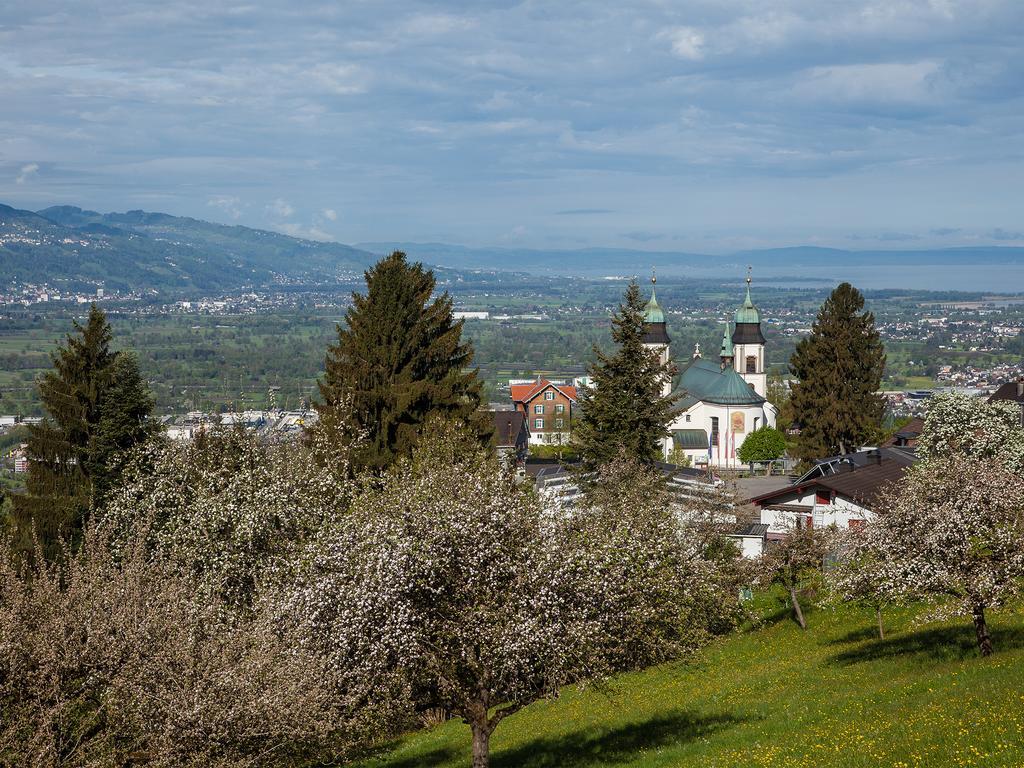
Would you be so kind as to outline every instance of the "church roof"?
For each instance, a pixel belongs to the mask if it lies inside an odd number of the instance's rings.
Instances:
[[[762,405],[765,401],[730,365],[724,368],[718,363],[696,357],[682,370],[678,387],[686,395],[700,401],[723,405]]]

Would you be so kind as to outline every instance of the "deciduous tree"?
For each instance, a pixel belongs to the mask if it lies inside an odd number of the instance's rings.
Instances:
[[[878,592],[928,600],[934,604],[934,616],[969,615],[973,619],[980,654],[990,655],[992,644],[985,613],[1020,595],[1024,577],[1024,478],[990,459],[973,456],[955,455],[931,458],[910,469],[899,487],[889,487],[865,531],[866,547],[874,559],[872,568],[879,585]]]

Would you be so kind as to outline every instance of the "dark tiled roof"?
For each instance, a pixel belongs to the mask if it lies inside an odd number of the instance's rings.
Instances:
[[[1024,404],[1024,382],[1019,382],[1016,381],[1003,384],[989,397],[989,402],[1006,401],[1011,401]]]
[[[492,411],[494,429],[498,447],[514,447],[524,425],[524,414],[519,411]]]
[[[893,460],[884,460],[879,464],[874,464],[861,467],[849,472],[818,479],[817,484],[833,490],[839,495],[864,503],[869,506],[873,505],[880,492],[888,485],[900,482],[907,470],[907,465]]]

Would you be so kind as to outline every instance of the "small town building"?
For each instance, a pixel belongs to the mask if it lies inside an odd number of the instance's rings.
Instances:
[[[526,417],[521,411],[507,410],[490,411],[493,421],[496,451],[499,458],[514,461],[518,466],[526,460],[529,450],[530,432]]]
[[[530,444],[567,444],[571,436],[571,422],[578,399],[576,386],[539,378],[526,382],[514,382],[510,384],[511,396],[515,409],[526,417]]]
[[[870,518],[880,493],[891,484],[900,482],[913,461],[876,450],[862,452],[864,461],[854,463],[827,461],[817,466],[789,486],[760,495],[748,500],[757,508],[761,524],[767,525],[766,536],[768,540],[784,538],[795,526],[826,527],[833,525],[841,529],[853,529],[863,526]]]
[[[1024,377],[1015,381],[1005,383],[995,390],[989,398],[989,402],[1016,402],[1021,409],[1021,414],[1022,424],[1024,424]]]

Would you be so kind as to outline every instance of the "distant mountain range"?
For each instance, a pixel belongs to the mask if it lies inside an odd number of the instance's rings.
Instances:
[[[686,275],[697,269],[705,275],[716,274],[721,277],[750,265],[756,268],[770,268],[774,274],[800,275],[804,269],[864,267],[901,265],[906,267],[976,264],[1024,264],[1024,248],[995,246],[960,248],[908,250],[851,250],[805,246],[744,251],[723,255],[612,248],[590,248],[570,250],[510,248],[477,248],[436,243],[371,242],[357,243],[355,247],[381,253],[396,249],[405,251],[426,262],[456,269],[503,269],[560,275],[598,276],[613,273],[628,275],[647,273],[652,266],[657,266],[659,274]]]
[[[750,263],[764,280],[786,276],[835,276],[836,272],[897,265],[911,269],[952,265],[1024,265],[1024,247],[985,247],[923,250],[851,251],[813,246],[748,251],[725,255],[605,248],[569,250],[514,248],[477,248],[437,243],[379,242],[351,245],[307,240],[267,231],[151,212],[100,213],[71,206],[56,206],[33,212],[0,204],[0,287],[17,282],[46,283],[52,286],[86,290],[101,285],[110,290],[187,294],[234,291],[278,285],[335,284],[354,280],[382,254],[398,249],[407,252],[411,258],[447,271],[495,270],[543,275],[590,277],[645,274],[653,264],[665,276],[733,277]]]

